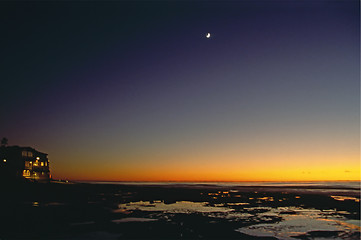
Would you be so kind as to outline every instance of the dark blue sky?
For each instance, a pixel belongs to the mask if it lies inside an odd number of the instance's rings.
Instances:
[[[8,2],[0,2],[1,40],[1,108],[0,133],[8,138],[10,144],[33,146],[47,153],[53,161],[54,175],[76,179],[76,173],[82,171],[81,179],[100,179],[108,172],[111,179],[154,180],[160,169],[171,172],[175,169],[197,169],[187,175],[181,174],[173,179],[243,179],[243,165],[252,165],[260,179],[274,179],[264,174],[261,165],[272,165],[275,169],[286,166],[298,173],[314,169],[315,175],[308,179],[326,178],[328,169],[321,173],[319,169],[328,164],[336,169],[342,163],[347,163],[341,173],[352,172],[359,164],[360,46],[359,1],[184,1],[86,2],[79,1],[51,2]],[[201,167],[210,162],[214,168],[228,166],[218,175],[206,168],[202,173]],[[143,167],[148,168],[149,177],[140,178],[136,170],[144,175]],[[354,178],[357,174],[351,177],[330,171],[340,179]],[[207,31],[213,35],[209,40],[205,36]],[[94,169],[104,169],[97,175]],[[165,176],[159,180],[172,179]],[[81,168],[86,163],[89,168]]]

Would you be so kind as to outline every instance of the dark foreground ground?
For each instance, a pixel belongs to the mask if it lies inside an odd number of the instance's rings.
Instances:
[[[69,183],[52,183],[46,184],[26,183],[10,184],[5,182],[1,184],[0,218],[0,240],[11,239],[151,239],[343,239],[360,239],[360,189],[340,189],[312,187],[276,187],[196,185],[132,185]]]

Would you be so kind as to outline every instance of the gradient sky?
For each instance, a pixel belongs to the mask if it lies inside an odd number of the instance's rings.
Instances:
[[[53,177],[74,180],[177,181],[263,181],[312,180],[360,180],[360,1],[291,1],[121,1],[84,1],[44,2],[0,1],[1,48],[0,59],[1,99],[0,137],[7,137],[10,145],[31,146],[40,151],[48,153]],[[210,39],[205,38],[207,31],[212,34]]]

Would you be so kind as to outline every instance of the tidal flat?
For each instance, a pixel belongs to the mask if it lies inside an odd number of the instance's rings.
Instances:
[[[285,183],[279,184],[255,183],[249,184],[223,183],[80,183],[52,182],[48,184],[26,183],[2,183],[0,239],[61,239],[65,240],[86,239],[92,240],[105,239],[119,240],[124,239],[291,239],[360,239],[360,182],[355,182],[310,184],[306,183],[290,184]]]

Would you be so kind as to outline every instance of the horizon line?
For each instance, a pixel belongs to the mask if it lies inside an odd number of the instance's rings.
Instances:
[[[68,181],[89,182],[135,182],[162,183],[166,183],[164,182],[173,183],[215,183],[219,182],[228,183],[255,182],[255,183],[260,182],[361,182],[361,179],[357,180],[280,180],[250,180],[230,181],[218,180],[220,181],[214,180],[207,180],[203,181],[197,180],[198,181],[186,180],[182,181],[182,180],[134,180],[80,180],[60,179],[52,179],[55,181],[68,180]]]

